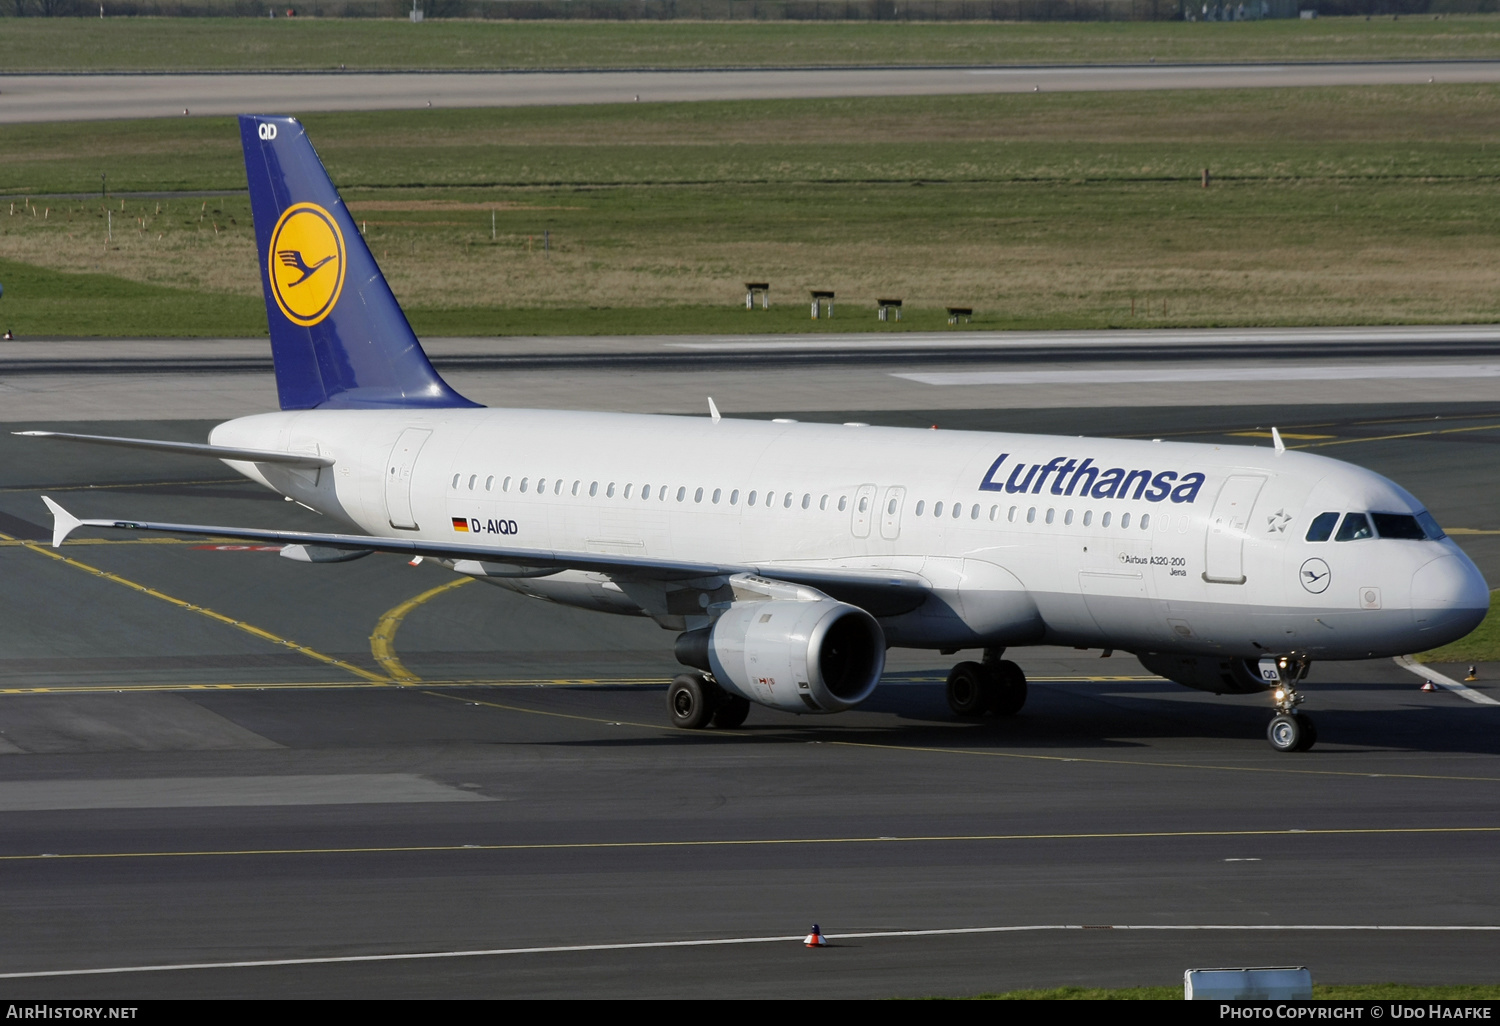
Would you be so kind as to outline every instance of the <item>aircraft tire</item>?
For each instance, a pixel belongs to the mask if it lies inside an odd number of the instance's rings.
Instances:
[[[1301,722],[1303,737],[1296,751],[1308,751],[1317,743],[1318,735],[1315,721],[1308,714],[1298,714],[1297,719]]]
[[[699,674],[680,674],[672,680],[667,693],[668,712],[673,726],[682,729],[696,730],[706,727],[714,715],[718,704],[716,700],[722,693],[715,684]]]
[[[1281,752],[1292,752],[1305,750],[1306,740],[1308,732],[1303,722],[1303,718],[1289,713],[1279,713],[1270,720],[1267,730],[1267,738],[1273,748]]]
[[[990,714],[1001,717],[1013,716],[1019,712],[1027,700],[1028,691],[1026,677],[1018,664],[1009,660],[1002,660],[990,667],[993,682],[990,702],[987,710]]]
[[[990,704],[995,687],[993,677],[982,664],[966,660],[956,665],[948,674],[946,692],[948,704],[955,715],[966,718],[982,716]]]
[[[750,702],[741,696],[726,694],[714,713],[712,719],[713,726],[722,729],[732,729],[741,726],[745,721],[750,711]]]

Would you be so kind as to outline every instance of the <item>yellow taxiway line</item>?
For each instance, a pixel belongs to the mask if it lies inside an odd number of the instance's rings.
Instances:
[[[418,607],[442,594],[469,583],[473,578],[462,576],[423,592],[395,606],[380,617],[369,638],[372,655],[389,677],[400,682],[420,682],[421,678],[412,673],[398,658],[394,645],[396,635],[405,617]]]
[[[213,610],[192,604],[126,578],[65,556],[38,542],[22,541],[20,546],[38,554],[128,588],[132,590],[237,629],[253,636],[296,652],[309,658],[346,671],[371,682],[392,683],[389,679],[342,660],[332,657],[253,625],[237,620]],[[0,533],[0,541],[19,541],[11,536]]]

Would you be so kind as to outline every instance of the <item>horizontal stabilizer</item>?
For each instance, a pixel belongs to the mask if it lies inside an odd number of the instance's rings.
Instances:
[[[332,458],[311,454],[237,448],[207,444],[89,435],[35,430],[11,433],[19,436],[47,438],[206,457],[243,462],[276,464],[311,468],[332,467],[335,462]]]

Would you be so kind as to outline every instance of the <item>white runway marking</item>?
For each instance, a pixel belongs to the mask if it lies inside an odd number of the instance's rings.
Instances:
[[[1479,342],[1500,340],[1500,330],[1492,326],[1369,326],[1344,328],[1256,329],[1142,329],[1091,331],[994,331],[807,334],[794,337],[762,335],[664,339],[664,347],[703,351],[792,351],[834,349],[863,350],[922,348],[960,349],[965,348],[1047,347],[1061,349],[1102,346],[1144,348],[1177,345],[1251,345],[1304,348],[1326,342],[1341,344],[1368,342],[1379,344],[1464,341]]]
[[[1394,662],[1420,677],[1431,680],[1439,686],[1479,705],[1500,706],[1500,702],[1490,696],[1446,676],[1418,662],[1411,656],[1395,657]]]
[[[1262,381],[1266,382],[1375,380],[1380,379],[1466,379],[1500,377],[1500,364],[1421,364],[1413,362],[1397,364],[1291,366],[1267,365],[1231,367],[1199,366],[1192,367],[1095,369],[1028,371],[1013,370],[892,373],[894,377],[937,386],[1060,384],[1115,384]]]
[[[505,956],[516,955],[617,951],[803,942],[805,934],[603,944],[560,945],[434,952],[423,952],[176,964],[2,973],[0,979],[20,979],[212,969],[226,969]],[[922,930],[824,933],[826,940],[884,939],[1068,931],[1211,932],[1500,932],[1500,925],[1253,925],[1224,924],[1190,925],[1113,925],[1043,924]]]

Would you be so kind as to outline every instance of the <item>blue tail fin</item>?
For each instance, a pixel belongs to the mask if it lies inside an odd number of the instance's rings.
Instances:
[[[476,406],[451,389],[433,369],[301,125],[295,118],[247,116],[239,118],[280,403],[283,409],[340,408],[432,408]]]

